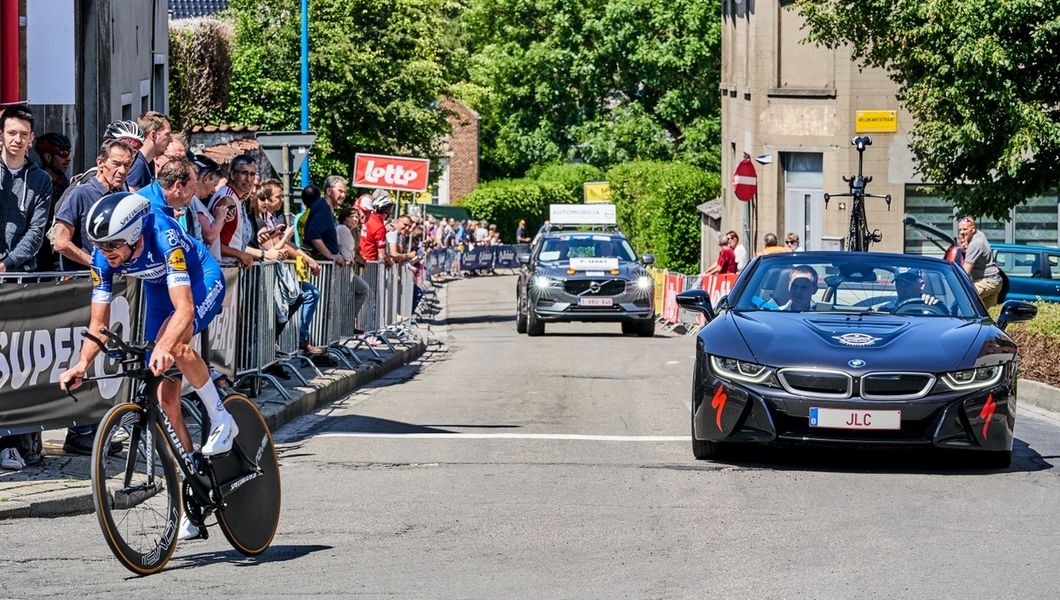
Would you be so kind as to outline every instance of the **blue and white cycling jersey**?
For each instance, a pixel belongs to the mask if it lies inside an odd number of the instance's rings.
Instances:
[[[169,295],[169,288],[190,286],[195,306],[194,330],[197,334],[219,313],[225,296],[225,282],[220,267],[203,244],[188,235],[175,220],[157,210],[153,210],[145,219],[143,236],[144,244],[140,257],[118,267],[111,267],[98,247],[94,252],[91,273],[93,287],[92,302],[110,304],[113,278],[116,273],[143,280],[146,303],[145,340],[154,340],[163,323],[175,310]]]

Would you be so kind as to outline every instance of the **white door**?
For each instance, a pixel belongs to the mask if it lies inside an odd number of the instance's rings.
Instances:
[[[822,250],[821,238],[823,234],[823,223],[824,209],[823,190],[814,188],[804,188],[787,186],[785,193],[785,230],[776,232],[779,241],[783,244],[784,236],[790,232],[797,233],[803,250]]]

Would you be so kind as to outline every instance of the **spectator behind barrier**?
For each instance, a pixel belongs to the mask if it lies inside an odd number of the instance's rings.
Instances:
[[[2,252],[0,256],[0,272],[32,271],[36,265],[36,256],[43,242],[54,191],[52,180],[48,173],[28,160],[28,151],[33,141],[34,116],[24,105],[8,106],[0,116],[0,205],[2,209],[4,232]],[[40,433],[25,436],[11,436],[0,438],[0,468],[18,471],[28,463],[44,458],[42,450],[24,458],[20,450],[34,450],[40,447]]]
[[[342,207],[346,196],[348,182],[344,177],[337,175],[331,175],[325,181],[325,188],[324,199],[327,204],[332,220],[335,224],[334,234],[335,238],[334,254],[343,260],[341,264],[349,263],[358,268],[366,262],[359,254],[356,244],[349,240],[349,246],[353,251],[354,257],[348,258],[342,251],[341,236],[344,231],[349,232],[348,228],[340,223],[334,221],[335,211]],[[352,280],[354,299],[354,320],[359,313],[361,308],[368,299],[369,287],[367,283],[358,273],[353,273]],[[354,328],[360,333],[360,329]],[[328,246],[329,251],[333,248]]]
[[[37,138],[34,148],[37,153],[40,163],[40,167],[51,177],[53,186],[52,200],[49,206],[46,223],[51,223],[54,217],[56,205],[69,185],[67,170],[71,161],[71,142],[64,134],[53,132],[49,132]],[[57,257],[49,240],[46,235],[36,256],[36,271],[54,271],[58,269]]]
[[[125,190],[125,179],[134,159],[135,149],[122,139],[108,139],[103,142],[96,160],[96,168],[94,176],[75,186],[70,187],[58,204],[54,223],[50,232],[53,246],[60,255],[59,267],[63,271],[84,271],[89,267],[94,246],[89,238],[86,220],[89,208],[102,197],[112,192]]]
[[[222,261],[222,266],[233,266],[250,267],[256,258],[248,250],[249,238],[253,237],[245,202],[257,188],[258,169],[255,159],[247,153],[234,157],[230,165],[227,183],[220,185],[207,205],[212,214],[224,214],[224,223],[221,228],[220,236]]]
[[[271,179],[264,182],[255,196],[256,208],[254,218],[258,244],[269,261],[300,257],[314,275],[320,273],[320,266],[311,256],[295,246],[290,241],[292,230],[279,220],[277,215],[283,204],[283,188],[280,181]],[[275,297],[277,308],[276,341],[296,311],[301,310],[301,322],[299,332],[299,348],[306,353],[312,355],[320,354],[324,351],[310,342],[310,332],[312,321],[315,316],[320,297],[319,288],[303,278],[300,282],[294,266],[281,262],[277,266],[277,287]]]
[[[137,124],[144,132],[143,145],[137,153],[127,179],[127,184],[130,191],[135,191],[148,185],[154,180],[156,172],[154,160],[165,152],[172,138],[172,131],[168,117],[156,111],[149,111],[140,115],[137,120]]]

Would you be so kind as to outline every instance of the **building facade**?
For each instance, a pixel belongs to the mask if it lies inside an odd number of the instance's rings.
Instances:
[[[781,239],[789,232],[798,233],[804,248],[811,250],[845,247],[851,208],[850,198],[834,198],[826,204],[823,195],[850,191],[842,178],[858,173],[858,154],[850,140],[857,135],[868,135],[873,142],[864,155],[864,174],[873,176],[867,192],[892,195],[892,203],[872,198],[865,200],[868,229],[879,229],[884,238],[871,249],[896,252],[936,253],[919,234],[903,226],[905,213],[955,233],[953,206],[933,193],[919,177],[909,145],[909,132],[914,122],[896,99],[898,87],[881,69],[860,69],[846,48],[833,50],[804,43],[803,20],[788,0],[722,0],[722,66],[721,83],[722,127],[722,229],[740,231],[751,252],[761,251],[764,234],[773,232]],[[980,224],[992,241],[1057,245],[1059,223],[1057,196],[1033,199],[1015,209],[1008,223],[986,221]],[[745,155],[751,157],[758,176],[757,218],[734,194],[731,175]],[[703,246],[708,265],[717,250]],[[871,120],[880,115],[894,115],[882,123]]]
[[[448,119],[451,130],[443,142],[440,158],[437,165],[438,179],[433,189],[432,203],[444,205],[452,204],[470,193],[477,186],[479,167],[479,115],[474,111],[455,99],[447,98],[442,103],[442,108],[450,113]]]
[[[38,118],[35,130],[39,134],[51,131],[65,133],[72,141],[71,173],[76,173],[94,165],[103,129],[116,119],[134,119],[146,110],[168,111],[168,8],[166,0],[59,0],[55,6],[73,9],[71,39],[55,38],[55,44],[72,44],[74,66],[71,80],[56,82],[59,86],[72,88],[73,104],[28,104]],[[28,19],[22,19],[22,40],[29,38],[26,28],[43,27],[49,36],[47,20]],[[20,48],[23,66],[33,63],[34,46],[23,43]],[[67,34],[55,32],[55,36]],[[36,76],[30,71],[28,77]]]

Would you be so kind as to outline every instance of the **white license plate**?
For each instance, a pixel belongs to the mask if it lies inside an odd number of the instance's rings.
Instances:
[[[579,306],[586,306],[609,307],[613,305],[613,299],[608,297],[603,298],[581,297],[578,301]]]
[[[880,410],[836,409],[811,407],[809,417],[809,423],[811,427],[846,429],[891,430],[901,430],[901,411],[895,410]]]

